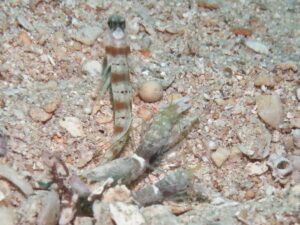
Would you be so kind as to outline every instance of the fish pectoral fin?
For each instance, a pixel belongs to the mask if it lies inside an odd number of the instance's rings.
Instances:
[[[105,78],[103,83],[102,84],[101,88],[100,88],[98,93],[99,93],[97,97],[98,100],[102,99],[101,98],[105,93],[108,89],[108,88],[111,83],[111,67],[109,66],[104,72],[104,78]]]
[[[104,62],[107,60],[104,60],[103,65],[106,65],[106,68],[103,68],[102,73],[102,77],[104,78],[103,82],[101,81],[98,86],[96,90],[96,97],[92,111],[92,113],[93,115],[97,113],[100,109],[100,101],[102,97],[106,92],[111,83],[111,66],[107,66],[107,62]]]

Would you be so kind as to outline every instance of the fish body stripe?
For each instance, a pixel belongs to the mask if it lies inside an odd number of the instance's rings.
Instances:
[[[111,74],[111,83],[115,83],[127,81],[127,75],[122,74],[124,73],[119,73],[115,72]]]
[[[130,107],[127,102],[118,101],[114,101],[113,106],[114,110],[119,110],[128,109]]]
[[[123,132],[124,131],[124,127],[122,126],[114,126],[114,134],[118,134]]]
[[[122,47],[106,46],[105,48],[106,54],[113,56],[122,55],[126,56],[130,54],[130,47],[128,46]]]

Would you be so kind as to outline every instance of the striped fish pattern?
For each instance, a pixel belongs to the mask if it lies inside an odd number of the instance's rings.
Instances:
[[[103,163],[110,161],[118,156],[124,147],[129,138],[129,134],[132,118],[132,88],[129,77],[129,71],[127,57],[130,52],[130,48],[127,44],[125,26],[126,26],[124,17],[113,15],[108,20],[109,31],[105,40],[106,46],[105,48],[106,54],[103,64],[102,73],[102,77],[104,77],[104,82],[97,97],[96,101],[99,101],[101,97],[110,86],[111,96],[111,100],[113,105],[114,123],[114,129],[111,147],[106,152],[104,156]]]

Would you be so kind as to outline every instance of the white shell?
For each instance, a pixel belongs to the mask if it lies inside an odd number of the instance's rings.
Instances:
[[[271,154],[268,161],[268,167],[269,165],[272,169],[272,176],[277,180],[280,182],[284,182],[292,173],[293,169],[291,162],[286,158],[282,156],[275,154]]]

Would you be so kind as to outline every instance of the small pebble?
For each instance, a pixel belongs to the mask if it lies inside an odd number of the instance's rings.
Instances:
[[[153,117],[153,113],[152,110],[151,110],[147,107],[143,106],[139,108],[137,113],[138,117],[142,118],[143,120],[148,121]]]
[[[60,214],[59,223],[56,224],[60,224],[65,225],[67,224],[71,224],[71,221],[74,219],[75,215],[75,211],[73,207],[65,207],[61,209]]]
[[[273,88],[275,85],[276,84],[274,79],[272,75],[262,74],[258,76],[255,80],[254,84],[257,88],[258,87],[264,86]]]
[[[162,99],[163,95],[163,89],[159,82],[153,81],[145,81],[139,88],[139,95],[142,100],[146,102],[151,103],[156,102]]]
[[[171,34],[176,34],[183,33],[184,31],[184,27],[179,24],[174,24],[172,23],[168,25],[165,27],[165,32],[167,32]]]
[[[298,88],[297,88],[296,92],[296,96],[299,102],[300,100],[300,87]]]
[[[218,148],[215,153],[214,151],[211,156],[211,157],[216,166],[220,168],[225,161],[227,160],[230,155],[230,151],[228,149],[224,148]]]
[[[100,77],[102,69],[102,66],[98,61],[94,60],[89,60],[84,63],[82,67],[82,71],[86,74],[93,77]]]
[[[32,40],[31,39],[27,33],[27,32],[24,31],[19,34],[19,39],[22,44],[26,45],[30,45],[32,44]]]
[[[111,219],[109,207],[109,204],[101,201],[94,201],[92,209],[93,209],[93,216],[96,221],[95,225],[114,225]]]
[[[299,171],[300,173],[300,155],[290,155],[288,158],[291,162],[294,169],[295,170]]]
[[[83,126],[81,122],[78,118],[74,117],[65,117],[64,119],[59,121],[60,126],[66,129],[71,135],[71,136],[76,137],[83,137],[85,135],[83,130]]]
[[[275,129],[272,135],[272,142],[276,143],[280,141],[280,132],[276,130]]]
[[[290,120],[291,126],[291,127],[296,128],[300,128],[300,118],[293,118]]]
[[[298,148],[300,149],[300,129],[294,129],[292,132],[294,145]]]
[[[105,115],[101,114],[101,115],[96,117],[95,120],[98,124],[105,124],[110,123],[114,120],[113,119],[111,116],[107,115]]]
[[[241,142],[240,144],[237,144],[238,149],[244,154],[248,157],[252,159],[259,160],[265,159],[269,154],[270,150],[270,144],[272,137],[268,130],[262,122],[255,118],[251,123],[247,124],[246,124],[237,130],[237,134],[239,139]]]
[[[230,157],[229,157],[231,161],[237,161],[241,159],[242,157],[242,153],[237,146],[233,146],[230,151]]]
[[[29,114],[32,119],[37,122],[45,122],[49,120],[52,116],[53,115],[46,112],[41,108],[37,107],[34,107],[30,109]]]
[[[258,114],[264,122],[274,128],[278,128],[278,127],[281,122],[283,118],[283,110],[281,101],[279,96],[274,94],[275,95],[261,95],[256,98],[256,101]]]
[[[92,114],[92,106],[90,105],[84,108],[84,113],[89,115]]]
[[[285,150],[289,151],[290,150],[294,147],[294,144],[293,137],[290,135],[284,138],[284,144]]]
[[[253,163],[248,163],[245,167],[245,171],[246,171],[248,175],[253,176],[261,175],[266,172],[268,171],[268,167],[266,163],[266,162],[261,163],[259,162],[255,162]]]
[[[290,61],[290,62],[281,63],[276,65],[275,68],[278,70],[286,71],[288,70],[292,70],[293,72],[297,72],[298,70],[297,66],[295,62]]]
[[[5,207],[4,204],[1,206],[0,207],[0,216],[1,224],[10,225],[12,225],[16,224],[16,217],[15,213],[16,214],[13,208],[14,207]]]
[[[290,189],[288,199],[289,204],[294,205],[298,205],[299,207],[300,197],[300,185],[299,183],[297,184]]]
[[[250,200],[255,198],[255,192],[253,190],[249,189],[250,190],[247,190],[245,194],[245,198],[246,200]]]
[[[141,225],[146,224],[145,220],[138,207],[138,206],[131,204],[126,204],[122,202],[113,202],[115,203],[110,203],[109,207],[111,216],[116,225],[130,225],[132,224],[137,225]]]
[[[124,185],[118,185],[114,187],[109,189],[104,193],[103,194],[102,201],[105,202],[109,203],[118,202],[130,202],[131,194],[130,190]]]
[[[128,32],[132,35],[137,35],[139,31],[140,25],[140,19],[137,17],[133,17],[135,18],[131,18],[130,23],[128,23]]]
[[[207,147],[209,150],[215,150],[219,147],[218,146],[217,142],[210,140],[209,142],[208,140]]]
[[[65,33],[61,31],[58,31],[54,33],[55,42],[58,44],[63,44],[65,41]]]
[[[86,45],[92,45],[96,40],[98,36],[102,33],[102,29],[100,27],[96,26],[84,26],[73,35],[72,36],[73,39]]]
[[[60,201],[59,196],[56,192],[52,191],[48,191],[50,192],[46,192],[42,197],[41,195],[41,206],[36,210],[38,211],[37,224],[40,225],[45,224],[45,221],[47,221],[47,225],[53,225],[58,224],[59,217],[60,213]]]
[[[269,52],[269,47],[267,47],[264,43],[254,40],[247,39],[245,42],[245,45],[249,48],[253,50],[254,52],[264,54],[268,54]]]
[[[82,47],[80,43],[78,42],[73,42],[68,46],[69,50],[76,51],[81,51],[82,49]]]
[[[47,103],[47,104],[43,106],[43,108],[45,111],[45,112],[49,113],[53,113],[59,106],[61,102],[61,96],[59,95],[54,97]]]
[[[61,46],[57,46],[53,47],[53,56],[56,60],[60,61],[61,60],[66,59],[67,49],[65,47]]]

